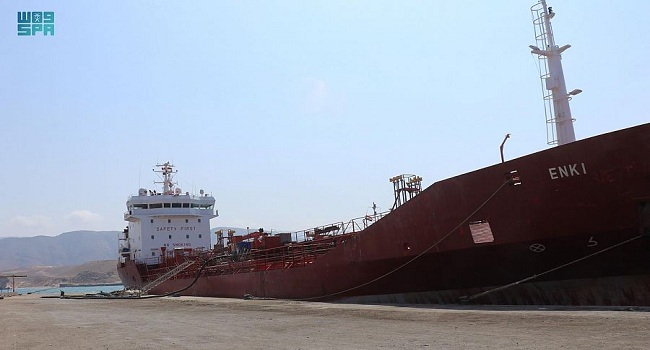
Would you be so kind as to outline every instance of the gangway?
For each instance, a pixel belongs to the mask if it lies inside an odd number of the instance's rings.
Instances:
[[[195,263],[195,261],[189,260],[185,262],[174,268],[162,275],[160,277],[141,288],[141,293],[146,294],[150,290],[171,278]]]

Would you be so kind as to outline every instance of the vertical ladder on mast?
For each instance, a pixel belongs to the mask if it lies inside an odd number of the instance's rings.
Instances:
[[[567,44],[559,48],[555,43],[551,24],[551,20],[555,15],[551,7],[546,6],[546,0],[541,0],[531,7],[535,36],[535,45],[530,45],[531,53],[538,54],[541,83],[543,94],[547,127],[547,144],[552,145],[561,145],[575,141],[575,135],[569,103],[571,96],[577,95],[581,90],[575,89],[568,93],[566,87],[561,60],[561,53],[572,46]]]
[[[188,260],[175,268],[160,276],[160,277],[141,288],[141,293],[146,294],[150,290],[171,278],[179,273],[184,270],[196,261]]]

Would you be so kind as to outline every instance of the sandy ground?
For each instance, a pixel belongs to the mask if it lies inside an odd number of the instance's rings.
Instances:
[[[139,300],[102,300],[44,299],[34,295],[8,297],[0,301],[0,349],[496,349],[650,349],[650,313],[646,310],[623,311],[575,309],[450,307],[445,308],[362,305],[298,302],[275,300],[244,300],[188,297]]]

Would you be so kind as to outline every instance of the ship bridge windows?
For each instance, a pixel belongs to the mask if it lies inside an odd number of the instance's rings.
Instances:
[[[182,208],[205,209],[212,209],[214,205],[210,204],[190,203],[180,203],[177,202],[173,203],[162,203],[140,204],[133,204],[129,209],[150,209],[171,208]]]
[[[191,203],[191,208],[202,209],[211,209],[213,205],[211,204],[192,203]]]

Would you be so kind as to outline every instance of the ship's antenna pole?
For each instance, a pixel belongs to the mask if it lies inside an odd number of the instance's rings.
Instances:
[[[163,181],[161,182],[155,181],[154,183],[163,183],[163,194],[173,194],[173,189],[172,191],[174,185],[173,180],[173,175],[178,171],[174,171],[173,168],[174,166],[169,162],[162,164],[155,165],[161,169],[153,171],[158,172],[163,175]]]
[[[530,45],[533,54],[537,54],[540,61],[540,76],[542,80],[542,88],[551,92],[544,92],[545,108],[547,123],[550,130],[547,130],[547,140],[549,144],[563,145],[575,141],[575,135],[569,103],[570,97],[583,91],[576,89],[568,93],[567,92],[561,61],[561,53],[572,46],[567,44],[559,48],[555,43],[551,24],[551,20],[555,15],[551,7],[547,7],[546,0],[540,0],[537,4],[531,7],[535,32],[536,45]]]

